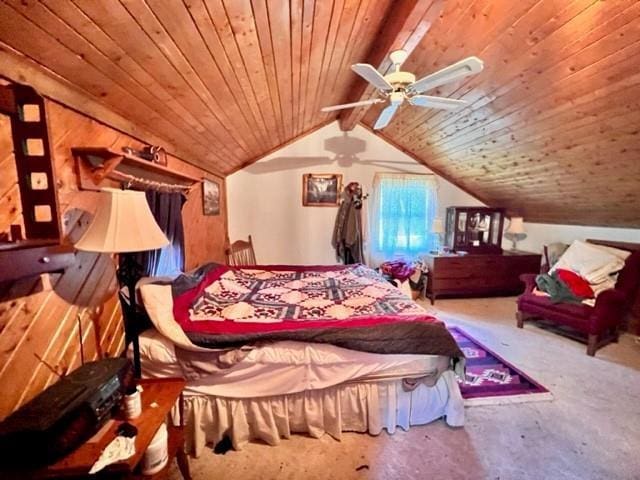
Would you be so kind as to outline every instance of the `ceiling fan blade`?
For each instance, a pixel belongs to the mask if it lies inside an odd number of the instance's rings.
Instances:
[[[329,112],[337,110],[351,108],[379,103],[385,102],[385,100],[376,98],[377,99],[373,99],[356,102],[344,104],[329,106],[321,108],[321,112]]]
[[[439,97],[424,95],[416,95],[408,99],[410,104],[422,107],[435,108],[452,110],[468,104],[467,102],[462,100]]]
[[[377,88],[383,91],[389,91],[393,90],[392,85],[388,83],[388,82],[381,73],[377,71],[374,67],[369,64],[358,63],[351,66],[352,70],[363,78],[368,82]]]
[[[374,130],[378,130],[383,128],[387,126],[390,122],[395,113],[401,104],[397,103],[393,103],[388,106],[382,110],[373,128]]]
[[[415,82],[407,87],[410,92],[420,93],[432,89],[444,84],[457,80],[466,76],[479,73],[483,68],[484,64],[478,57],[469,57],[429,75]]]

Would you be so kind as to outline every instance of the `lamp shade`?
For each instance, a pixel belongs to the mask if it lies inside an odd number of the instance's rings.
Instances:
[[[106,188],[101,191],[95,217],[84,234],[75,245],[76,249],[86,251],[116,253],[135,252],[159,249],[169,244],[169,241],[158,225],[148,205],[144,192],[138,191]]]
[[[521,217],[512,217],[508,228],[506,233],[520,234],[525,233],[524,228],[523,222],[523,218]]]
[[[433,233],[440,234],[445,233],[443,222],[441,217],[435,217],[433,220],[431,228],[431,232]]]

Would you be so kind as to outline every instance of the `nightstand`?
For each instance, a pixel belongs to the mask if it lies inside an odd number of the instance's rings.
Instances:
[[[175,457],[184,480],[190,480],[189,464],[184,448],[183,391],[186,380],[179,378],[166,378],[164,379],[143,379],[138,382],[143,387],[142,398],[142,413],[138,418],[128,421],[138,429],[136,440],[136,453],[129,459],[109,466],[97,474],[97,478],[124,478],[157,479],[166,478],[170,464]],[[102,451],[115,437],[118,426],[126,420],[119,415],[110,421],[91,439],[70,454],[38,473],[37,477],[74,478],[72,477],[90,478],[87,473]],[[166,467],[151,477],[142,475],[138,467],[146,450],[159,427],[167,419],[172,408],[179,399],[180,426],[174,426],[169,419],[168,426],[168,448],[169,460]]]

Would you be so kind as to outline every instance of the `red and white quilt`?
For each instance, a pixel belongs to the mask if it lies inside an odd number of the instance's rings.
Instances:
[[[330,319],[341,320],[357,316],[394,315],[418,315],[426,313],[422,308],[370,269],[361,265],[340,268],[324,269],[272,270],[247,268],[227,270],[205,288],[202,294],[189,309],[190,321],[210,320],[244,322],[280,322],[284,320],[305,320]]]

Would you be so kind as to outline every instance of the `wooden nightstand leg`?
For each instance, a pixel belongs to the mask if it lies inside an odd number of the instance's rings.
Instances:
[[[189,461],[188,456],[184,450],[184,446],[181,446],[178,450],[176,457],[178,467],[184,480],[191,480]]]

